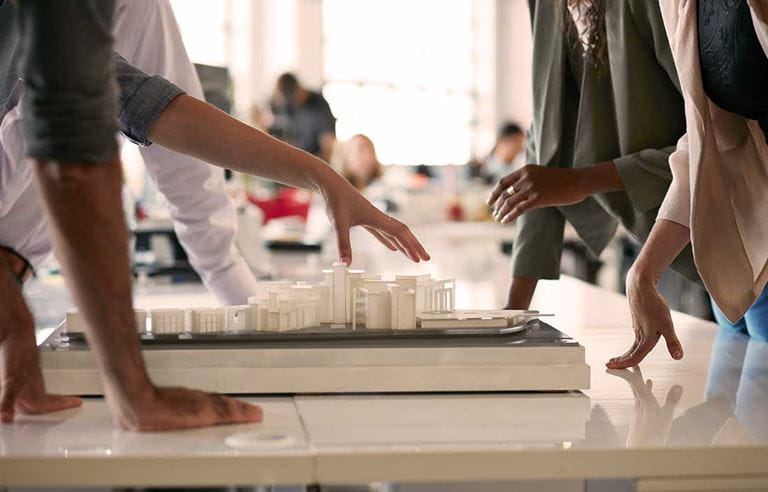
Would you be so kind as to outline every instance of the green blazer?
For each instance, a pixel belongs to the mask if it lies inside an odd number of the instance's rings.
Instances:
[[[567,168],[591,165],[613,159],[626,191],[595,195],[576,205],[538,209],[527,213],[518,219],[512,258],[513,276],[554,279],[559,277],[565,220],[570,222],[590,251],[598,256],[612,239],[619,224],[637,241],[645,242],[672,179],[668,159],[685,130],[684,104],[657,0],[605,0],[608,61],[599,72],[586,65],[581,55],[574,50],[578,45],[574,29],[565,29],[572,20],[563,0],[529,0],[533,34],[533,120],[528,137],[528,163],[545,166]],[[673,268],[694,281],[699,281],[689,247],[673,264]]]

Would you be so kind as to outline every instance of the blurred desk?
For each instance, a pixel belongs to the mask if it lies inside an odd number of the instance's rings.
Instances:
[[[144,267],[149,277],[162,276],[176,277],[177,280],[200,281],[200,277],[190,264],[187,254],[181,244],[175,231],[173,220],[146,220],[139,222],[133,232],[135,239],[135,256],[137,260],[143,255],[150,255],[150,265]],[[136,261],[139,265],[143,261]]]
[[[717,485],[721,490],[758,489],[768,478],[768,344],[729,333],[719,333],[715,325],[678,312],[672,315],[687,355],[682,361],[672,361],[661,343],[642,364],[642,374],[625,370],[610,374],[603,370],[604,361],[628,348],[632,339],[630,315],[624,297],[567,277],[558,282],[545,282],[536,294],[535,307],[557,314],[552,323],[584,344],[592,371],[592,389],[583,393],[554,393],[304,396],[251,399],[264,407],[265,421],[260,424],[154,434],[125,433],[113,429],[106,405],[99,399],[88,400],[82,409],[45,416],[23,416],[16,425],[0,427],[0,486],[160,486],[394,482],[398,483],[545,480],[623,479],[627,490],[712,490],[704,487]],[[281,446],[270,447],[268,443],[244,448],[227,444],[227,437],[247,432],[280,437]],[[476,286],[492,280],[493,256],[489,264],[470,281]],[[454,273],[465,270],[459,263],[444,259],[437,268]],[[169,291],[163,302],[179,302],[192,292],[173,299]],[[499,293],[489,284],[489,300]],[[453,252],[464,258],[466,249]]]

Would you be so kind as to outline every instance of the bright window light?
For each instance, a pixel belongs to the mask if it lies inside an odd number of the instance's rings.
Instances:
[[[183,40],[191,61],[214,66],[227,66],[227,40],[228,24],[227,20],[230,1],[190,0],[171,0],[173,10],[181,31]]]
[[[344,140],[357,133],[363,133],[374,139],[381,162],[388,164],[429,165],[464,164],[470,157],[476,105],[473,84],[473,0],[323,0],[324,57],[325,95],[338,119],[337,128],[338,137]]]

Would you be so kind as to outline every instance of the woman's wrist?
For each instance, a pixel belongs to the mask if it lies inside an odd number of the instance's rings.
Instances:
[[[338,173],[329,165],[323,162],[318,159],[318,165],[312,166],[307,175],[308,179],[312,185],[314,191],[321,195],[327,201],[330,195],[341,192],[346,187],[352,187],[351,184]]]
[[[627,274],[626,282],[628,287],[647,285],[656,285],[660,276],[654,270],[649,268],[645,265],[636,262],[630,269]]]
[[[606,161],[587,167],[577,168],[579,175],[579,186],[585,198],[597,193],[605,193],[624,190],[624,185],[613,161]]]

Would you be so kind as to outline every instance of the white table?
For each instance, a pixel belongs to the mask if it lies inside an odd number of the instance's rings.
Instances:
[[[662,343],[642,364],[642,376],[625,371],[610,375],[602,368],[609,357],[624,352],[633,337],[625,298],[566,277],[557,282],[543,282],[538,291],[534,307],[555,312],[554,325],[580,341],[587,348],[587,362],[592,368],[592,389],[581,394],[389,395],[307,396],[251,399],[264,407],[265,421],[260,424],[147,435],[129,434],[113,430],[104,402],[90,399],[81,410],[40,417],[24,417],[18,425],[0,427],[0,486],[199,485],[397,482],[402,483],[464,481],[634,479],[639,490],[731,490],[768,485],[768,344],[737,337],[721,337],[713,359],[717,326],[680,313],[672,314],[687,355],[683,361],[672,361]],[[476,241],[463,250],[455,241],[436,241],[430,248],[436,259],[447,254],[440,246],[462,257],[462,261],[440,261],[405,270],[407,264],[393,254],[377,260],[375,271],[422,271],[464,279],[459,289],[459,306],[498,307],[506,287],[505,257],[493,256],[497,246]],[[257,446],[247,449],[227,447],[226,436],[250,431],[289,436],[292,442],[282,449]],[[159,304],[176,302],[171,288]],[[644,384],[643,379],[653,380],[652,388]]]

